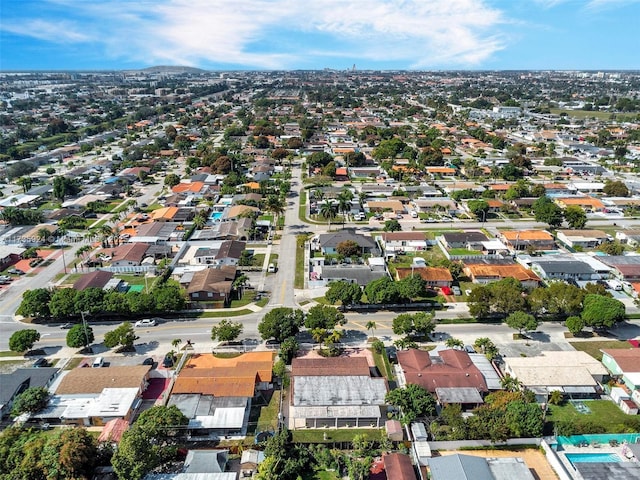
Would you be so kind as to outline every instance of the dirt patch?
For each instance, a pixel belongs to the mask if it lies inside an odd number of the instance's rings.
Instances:
[[[543,453],[536,449],[531,449],[519,450],[515,451],[507,450],[475,450],[453,451],[439,451],[440,455],[444,456],[458,453],[459,454],[488,458],[522,458],[536,479],[541,480],[557,480],[557,476],[552,468],[547,461]]]
[[[375,366],[375,363],[372,352],[368,349],[358,348],[350,348],[344,350],[340,357],[350,358],[359,357],[365,357],[369,366]],[[302,358],[326,358],[319,354],[318,350],[310,350],[308,351],[301,351],[299,357]]]

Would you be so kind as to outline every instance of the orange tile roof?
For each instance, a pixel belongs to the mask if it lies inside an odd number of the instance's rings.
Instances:
[[[250,352],[233,358],[218,358],[210,354],[204,354],[194,355],[185,365],[178,377],[174,386],[173,393],[197,393],[213,395],[219,397],[234,396],[253,397],[256,382],[271,382],[274,352]]]
[[[257,182],[249,182],[243,185],[252,190],[260,190],[260,184]]]
[[[510,277],[521,281],[535,281],[539,282],[541,280],[535,273],[519,264],[503,265],[481,264],[467,264],[464,269],[465,273],[473,277],[496,277],[501,279]]]
[[[173,206],[169,207],[165,207],[157,209],[151,212],[151,217],[153,220],[168,219],[173,219],[178,211],[178,207]]]
[[[491,190],[498,191],[507,191],[510,187],[512,185],[508,184],[493,184],[489,186],[490,191]]]
[[[199,193],[204,186],[204,182],[196,181],[197,182],[185,183],[180,183],[172,188],[173,193],[182,193],[186,192],[195,193]]]
[[[454,174],[456,171],[456,169],[448,167],[427,167],[426,170],[430,173],[447,173]]]
[[[504,205],[505,204],[501,201],[496,199],[487,199],[486,201],[490,208],[498,208]]]
[[[510,241],[521,240],[553,240],[553,236],[549,233],[543,230],[523,230],[519,231],[514,230],[510,231],[500,231],[501,235],[506,239]]]
[[[453,278],[450,272],[447,268],[439,267],[413,267],[415,268],[398,267],[396,270],[398,278],[403,279],[414,274],[418,274],[423,280],[435,282],[444,281],[452,282]]]
[[[591,197],[573,197],[569,198],[558,198],[556,202],[561,203],[567,206],[571,205],[584,206],[584,205],[591,206],[595,208],[605,208],[604,204],[599,200],[595,198]]]

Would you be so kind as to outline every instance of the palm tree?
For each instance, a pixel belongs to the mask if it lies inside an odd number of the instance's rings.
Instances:
[[[249,279],[246,275],[242,274],[233,281],[233,286],[238,292],[238,299],[242,299],[242,290],[245,285],[248,281]]]
[[[562,391],[558,390],[555,390],[551,392],[549,399],[549,403],[553,405],[558,405],[562,403],[564,399],[564,396]]]
[[[464,346],[464,342],[462,340],[454,338],[455,337],[450,337],[446,340],[445,345],[449,348],[461,348]]]
[[[328,220],[329,226],[329,232],[331,229],[331,221],[336,217],[337,211],[336,206],[332,203],[326,200],[320,207],[320,213],[324,218]]]
[[[177,338],[172,340],[171,344],[173,348],[177,348],[182,341],[180,338]]]
[[[47,228],[43,227],[37,230],[37,237],[39,238],[42,243],[49,243],[49,237],[51,236],[51,232]]]
[[[207,222],[207,219],[202,215],[199,214],[195,216],[193,221],[194,223],[195,228],[200,230],[203,229]]]
[[[322,328],[315,328],[311,330],[311,335],[314,341],[318,343],[322,343],[328,335],[328,331],[326,329]]]
[[[268,195],[266,203],[265,208],[276,216],[276,219],[285,212],[286,206],[285,201],[280,197],[276,195]]]
[[[501,387],[505,390],[511,392],[517,392],[522,390],[522,383],[516,378],[509,375],[505,375],[501,380]]]
[[[325,195],[324,191],[320,189],[317,189],[313,191],[313,198],[318,202],[324,201]]]
[[[350,210],[351,206],[350,200],[342,191],[337,198],[338,203],[336,208],[342,213],[343,223],[343,229],[347,215]]]
[[[373,333],[377,326],[375,321],[368,321],[365,328],[371,332],[371,336],[373,337]]]

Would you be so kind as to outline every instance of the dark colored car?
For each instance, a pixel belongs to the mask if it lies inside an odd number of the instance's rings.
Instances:
[[[142,365],[146,365],[153,366],[154,364],[155,363],[153,358],[149,357],[142,362]]]
[[[47,359],[45,358],[39,358],[33,363],[33,367],[38,368],[46,367],[49,365]]]
[[[174,363],[174,362],[173,358],[169,355],[168,355],[164,357],[162,364],[162,366],[166,368],[170,368],[173,367]]]

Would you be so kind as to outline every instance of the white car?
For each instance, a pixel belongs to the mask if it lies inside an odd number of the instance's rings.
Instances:
[[[135,322],[135,327],[147,327],[153,326],[157,325],[155,319],[145,319]]]

